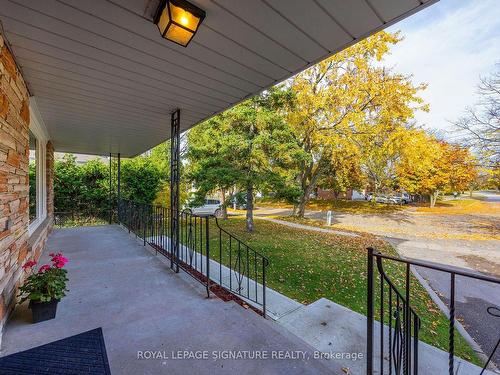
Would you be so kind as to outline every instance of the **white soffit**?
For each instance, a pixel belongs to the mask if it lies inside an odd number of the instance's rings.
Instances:
[[[57,151],[95,154],[120,153],[124,156],[135,156],[169,138],[170,114],[176,108],[181,108],[181,129],[185,130],[249,97],[293,75],[371,34],[435,2],[420,0],[191,0],[195,4],[205,10],[207,15],[198,32],[186,49],[162,38],[151,20],[159,0],[0,0],[0,16],[7,39],[11,46]]]

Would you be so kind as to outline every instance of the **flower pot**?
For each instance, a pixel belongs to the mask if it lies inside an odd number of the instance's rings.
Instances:
[[[30,301],[29,308],[32,310],[33,322],[36,323],[48,320],[55,318],[57,309],[57,305],[60,300],[52,300],[48,302],[40,302]]]

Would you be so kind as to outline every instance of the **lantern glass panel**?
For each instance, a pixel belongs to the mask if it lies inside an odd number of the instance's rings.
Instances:
[[[200,21],[200,18],[194,15],[188,11],[180,7],[175,5],[170,2],[169,4],[172,20],[178,24],[190,30],[194,33],[197,29]],[[174,32],[177,33],[177,31]]]
[[[161,34],[163,35],[167,27],[170,20],[169,14],[167,8],[165,7],[162,11],[158,22],[157,25]]]
[[[166,33],[164,37],[170,40],[185,46],[188,44],[191,39],[193,35],[193,32],[187,30],[174,24],[171,24]]]

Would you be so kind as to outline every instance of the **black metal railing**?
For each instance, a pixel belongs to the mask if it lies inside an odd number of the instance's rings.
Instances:
[[[217,286],[245,300],[261,311],[265,317],[266,311],[266,269],[269,263],[265,257],[225,230],[214,216],[204,215],[195,215],[188,211],[179,212],[178,221],[172,223],[173,211],[165,206],[141,204],[121,199],[118,204],[118,214],[119,222],[138,237],[142,238],[144,245],[149,244],[159,253],[170,259],[170,265],[175,271],[181,269],[206,286],[207,296]],[[179,241],[177,247],[173,239],[178,236]],[[176,229],[174,225],[178,225],[178,234],[173,233]]]
[[[262,311],[264,316],[266,315],[266,269],[269,263],[268,259],[250,247],[220,226],[218,219],[214,217],[217,235],[215,239],[216,247],[212,253],[212,257],[219,266],[211,275],[219,284],[233,293],[257,304],[262,307]],[[223,273],[223,264],[226,267]]]
[[[449,320],[448,375],[454,375],[457,369],[455,365],[455,330],[456,318],[455,313],[456,291],[456,275],[470,279],[480,280],[500,285],[500,279],[470,272],[449,268],[426,262],[388,256],[376,251],[372,248],[368,248],[367,281],[367,375],[379,374],[400,375],[419,375],[419,332],[422,322],[412,307],[411,291],[411,281],[412,267],[421,267],[445,273],[450,275],[450,289],[448,322]],[[394,281],[387,274],[384,269],[384,262],[396,262],[404,265],[404,284],[400,287],[396,286]],[[482,369],[477,375],[483,374],[490,364],[493,357],[500,344],[500,337],[497,343]],[[490,315],[500,316],[498,308],[492,306],[486,310]],[[375,328],[379,325],[379,344],[376,351],[375,347]],[[379,279],[374,278],[377,271]],[[376,316],[380,320],[376,323]]]

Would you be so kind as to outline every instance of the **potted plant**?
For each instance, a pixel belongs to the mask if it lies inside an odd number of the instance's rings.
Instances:
[[[23,265],[23,269],[30,270],[30,274],[27,278],[25,282],[20,288],[20,304],[29,299],[29,307],[32,311],[33,321],[35,323],[55,318],[56,315],[57,305],[61,298],[65,296],[67,277],[67,271],[63,268],[68,261],[61,253],[50,253],[52,265],[46,264],[41,266],[37,272],[34,268],[37,262],[29,261]]]

